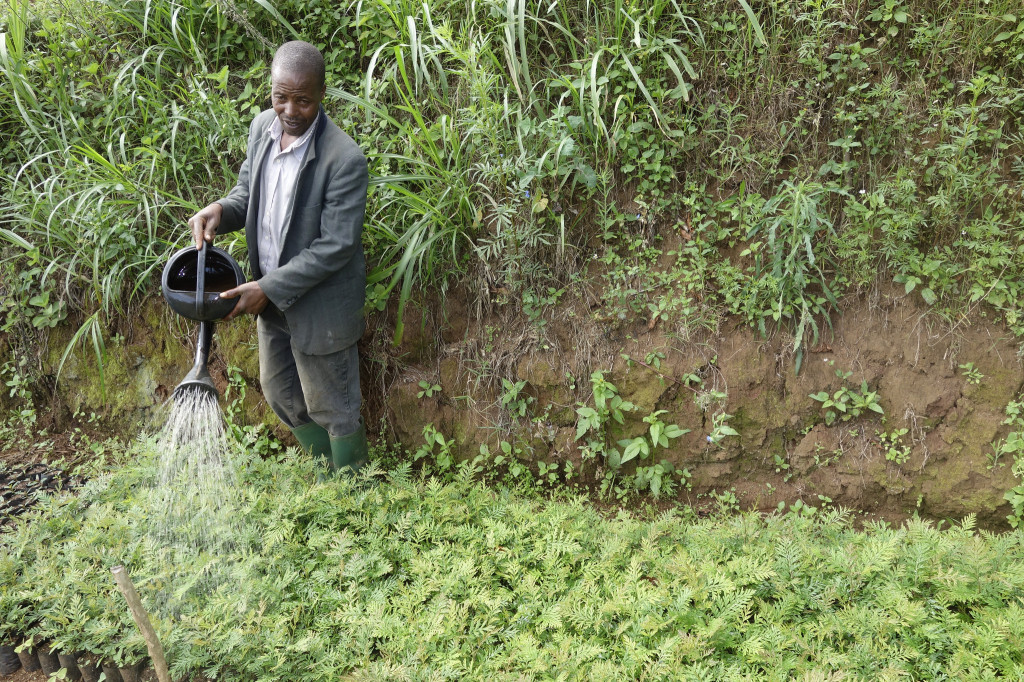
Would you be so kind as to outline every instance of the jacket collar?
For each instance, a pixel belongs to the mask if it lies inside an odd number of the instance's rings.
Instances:
[[[327,116],[321,104],[317,118],[314,123],[314,131],[309,143],[309,147],[306,152],[302,167],[303,168],[317,157],[317,144],[326,127],[327,120]]]

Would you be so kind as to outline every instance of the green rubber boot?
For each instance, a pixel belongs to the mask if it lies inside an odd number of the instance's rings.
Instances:
[[[360,418],[360,427],[352,433],[338,438],[330,438],[330,444],[333,462],[333,469],[337,472],[355,473],[366,463],[368,456],[368,448],[366,436],[365,425]]]
[[[291,429],[301,448],[311,454],[315,461],[322,462],[324,467],[317,472],[317,480],[322,481],[326,479],[328,471],[333,472],[334,468],[332,458],[332,445],[330,437],[326,429],[314,422]]]

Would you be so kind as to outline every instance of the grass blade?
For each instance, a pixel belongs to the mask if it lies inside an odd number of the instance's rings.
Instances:
[[[655,117],[657,123],[660,127],[661,117],[661,111],[643,82],[637,71],[626,55],[622,53],[621,57],[632,75],[637,85],[644,97],[648,102]]]
[[[759,21],[758,20],[751,7],[746,0],[738,0],[751,25],[752,28],[759,42],[762,47],[767,47],[767,41]]]
[[[292,35],[295,40],[303,40],[302,36],[296,30],[280,13],[268,0],[254,0],[263,8],[282,26]]]

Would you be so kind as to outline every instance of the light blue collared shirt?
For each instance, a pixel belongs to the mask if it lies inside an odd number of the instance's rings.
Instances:
[[[316,126],[314,122],[301,137],[282,150],[281,141],[283,132],[279,119],[275,117],[267,132],[273,140],[263,165],[261,195],[261,213],[258,232],[258,243],[259,264],[264,275],[277,269],[285,235],[287,217],[293,201],[298,174]]]

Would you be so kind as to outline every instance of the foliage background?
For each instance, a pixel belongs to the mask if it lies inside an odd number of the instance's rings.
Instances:
[[[371,260],[370,309],[382,310],[390,298],[404,305],[417,282],[442,289],[459,281],[521,301],[527,315],[558,300],[550,295],[594,275],[593,256],[604,262],[609,316],[623,318],[658,311],[700,323],[733,312],[766,332],[780,325],[794,333],[798,364],[806,338],[816,337],[842,293],[865,286],[883,272],[948,316],[981,301],[1020,334],[1021,221],[1024,18],[1011,0],[920,2],[830,0],[688,3],[677,0],[589,2],[359,0],[339,3],[126,1],[30,3],[17,0],[6,11],[0,128],[3,132],[4,329],[49,329],[69,316],[102,360],[103,331],[153,287],[155,272],[171,249],[184,241],[184,218],[228,187],[241,158],[246,122],[267,102],[267,66],[275,44],[300,36],[320,45],[328,59],[328,110],[367,150],[374,179],[365,239]],[[686,239],[671,269],[698,275],[657,288],[657,272],[643,273],[663,239],[680,234]]]
[[[268,101],[268,65],[275,45],[298,36],[316,43],[328,58],[328,111],[362,146],[370,160],[371,186],[364,239],[370,266],[367,311],[396,342],[404,337],[405,309],[416,291],[444,300],[456,290],[478,322],[496,308],[529,322],[538,337],[562,301],[586,301],[586,313],[606,331],[668,322],[685,333],[715,330],[731,315],[766,336],[781,330],[791,341],[794,370],[829,329],[841,298],[892,280],[954,327],[983,314],[1021,338],[1024,114],[1024,15],[1012,0],[940,1],[832,0],[592,2],[588,0],[349,0],[340,3],[130,0],[36,2],[10,0],[1,18],[0,141],[0,330],[9,353],[1,371],[12,392],[53,389],[70,357],[83,351],[98,370],[101,389],[125,374],[107,366],[108,346],[154,320],[138,313],[170,251],[186,242],[185,220],[196,209],[224,193],[241,161],[247,123]],[[383,376],[397,364],[383,339],[374,338],[371,367]],[[494,393],[507,377],[482,358],[480,372]],[[61,332],[58,359],[45,352],[50,330]],[[494,332],[480,325],[476,348],[492,346]],[[245,244],[237,236],[226,245],[240,255]],[[580,377],[605,367],[573,368]]]

